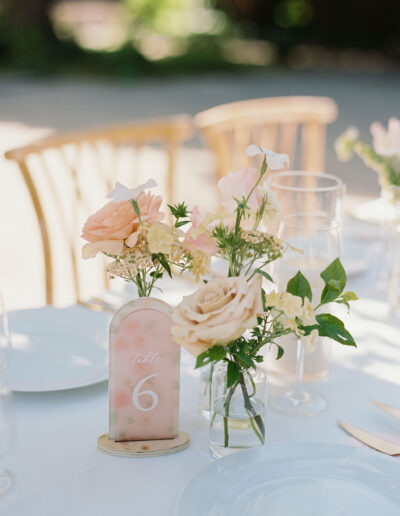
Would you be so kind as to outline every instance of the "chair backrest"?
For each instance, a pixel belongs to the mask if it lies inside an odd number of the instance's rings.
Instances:
[[[259,144],[277,152],[289,154],[292,169],[296,166],[304,170],[324,171],[325,145],[325,126],[337,118],[337,107],[334,100],[326,97],[310,97],[274,97],[241,101],[217,106],[195,115],[195,123],[202,135],[206,144],[215,155],[218,177],[224,176],[231,170],[237,170],[245,166],[252,164],[252,160],[245,155],[245,149],[251,143]],[[294,164],[300,157],[300,164]]]
[[[7,151],[4,157],[17,163],[31,198],[39,227],[43,253],[46,300],[47,304],[54,304],[56,289],[56,255],[62,253],[63,261],[68,257],[73,299],[82,299],[83,285],[92,272],[82,264],[81,255],[82,242],[79,237],[82,224],[87,217],[106,202],[104,196],[109,192],[117,178],[132,187],[138,182],[155,176],[157,167],[162,163],[166,168],[163,178],[167,201],[171,202],[173,198],[176,153],[180,144],[193,135],[192,119],[185,114],[161,120],[139,122],[126,125],[53,135],[23,147]],[[107,285],[103,264],[97,266],[97,278],[101,277],[100,283],[103,290]],[[145,160],[149,166],[143,176],[139,178],[140,165],[146,152]],[[149,145],[161,146],[162,150],[156,150],[149,156]],[[63,266],[62,274],[66,273]],[[95,270],[96,266],[90,265]]]

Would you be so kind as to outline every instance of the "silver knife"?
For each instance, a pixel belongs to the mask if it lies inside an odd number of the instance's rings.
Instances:
[[[371,433],[367,432],[352,425],[345,423],[341,421],[338,421],[339,426],[343,429],[350,435],[368,446],[380,452],[393,456],[400,455],[400,445],[391,442],[381,438]]]
[[[380,409],[397,418],[400,418],[400,409],[396,407],[391,406],[374,400],[370,400],[370,402]]]

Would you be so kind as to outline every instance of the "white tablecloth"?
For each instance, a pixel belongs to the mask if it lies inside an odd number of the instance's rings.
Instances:
[[[167,516],[172,515],[180,493],[191,477],[213,461],[208,452],[208,423],[198,415],[198,373],[193,370],[194,359],[184,352],[182,358],[180,428],[190,434],[192,444],[185,451],[169,456],[139,459],[108,456],[97,449],[97,437],[108,430],[108,409],[107,384],[103,383],[85,388],[53,393],[15,393],[14,404],[17,428],[14,448],[3,462],[13,473],[15,484],[10,492],[0,498],[0,515],[5,516],[99,516],[106,515]],[[318,442],[346,444],[350,439],[335,423],[340,419],[372,431],[389,435],[399,433],[399,421],[381,412],[369,403],[370,398],[400,407],[400,326],[387,316],[385,303],[375,299],[363,299],[354,305],[353,315],[349,324],[358,344],[358,350],[338,345],[334,347],[332,372],[327,379],[312,386],[328,397],[329,408],[314,418],[293,419],[268,410],[266,418],[267,444],[274,443]],[[360,275],[352,286],[366,295],[371,290],[368,278]]]

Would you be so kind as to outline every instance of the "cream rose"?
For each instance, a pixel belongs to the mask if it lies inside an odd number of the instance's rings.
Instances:
[[[262,312],[261,290],[262,286],[261,276],[248,283],[243,276],[230,278],[218,278],[214,279],[197,290],[194,294],[184,297],[182,302],[172,311],[172,326],[171,333],[174,340],[196,356],[215,345],[224,345],[240,337],[245,330],[257,326],[257,314]]]

